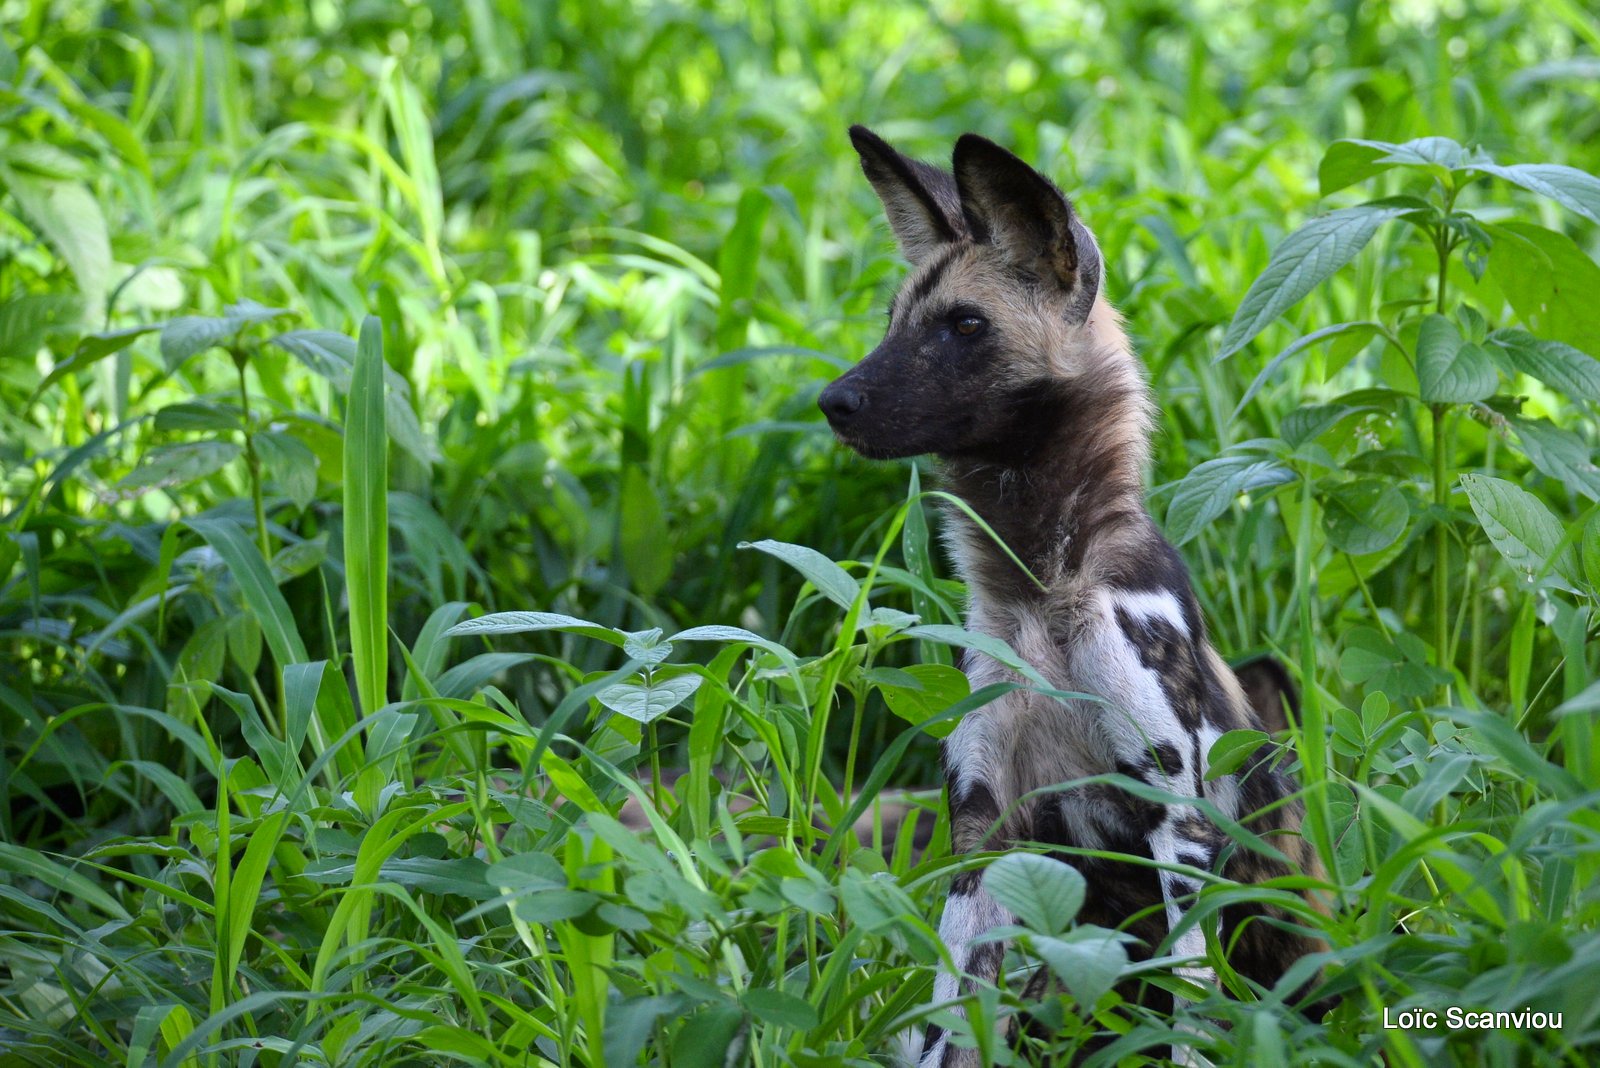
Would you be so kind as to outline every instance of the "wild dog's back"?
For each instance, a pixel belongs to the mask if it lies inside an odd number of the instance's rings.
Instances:
[[[870,458],[936,453],[947,482],[1021,559],[1026,571],[960,512],[950,514],[950,546],[970,592],[968,626],[1003,639],[1059,689],[1094,694],[1098,700],[1062,701],[1021,689],[967,715],[943,746],[955,849],[963,852],[1033,841],[1143,856],[1161,867],[1069,857],[1089,878],[1084,920],[1116,928],[1147,908],[1151,915],[1131,925],[1150,951],[1178,930],[1171,952],[1203,962],[1203,932],[1182,920],[1200,884],[1172,867],[1215,869],[1226,840],[1194,803],[1155,803],[1105,785],[1051,791],[1018,805],[1020,797],[1079,778],[1117,771],[1181,798],[1204,798],[1231,819],[1271,806],[1269,830],[1294,830],[1299,819],[1285,780],[1259,759],[1241,773],[1205,782],[1206,754],[1221,732],[1258,723],[1237,681],[1209,643],[1186,570],[1144,509],[1143,476],[1149,449],[1149,401],[1140,366],[1101,291],[1102,262],[1096,241],[1055,187],[1012,154],[973,134],[957,141],[952,174],[908,159],[859,126],[851,136],[914,271],[892,303],[889,332],[875,351],[825,390],[819,402],[840,439]],[[1012,918],[984,891],[978,872],[967,872],[953,884],[940,929],[955,968],[936,977],[936,1000],[952,1001],[968,980],[996,981],[1005,946],[977,937]],[[1258,921],[1246,924],[1234,965],[1267,986],[1311,944]],[[924,1064],[977,1064],[976,1054],[930,1026]],[[1289,870],[1236,850],[1227,872],[1260,879]],[[1011,676],[1006,668],[981,654],[964,663],[974,687]],[[1198,980],[1212,977],[1199,965],[1184,969]]]

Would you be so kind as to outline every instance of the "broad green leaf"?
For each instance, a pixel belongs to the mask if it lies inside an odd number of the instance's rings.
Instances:
[[[1319,284],[1355,257],[1382,224],[1414,211],[1414,207],[1373,204],[1338,210],[1308,223],[1284,239],[1273,252],[1267,267],[1249,288],[1225,334],[1217,359],[1224,359],[1240,349]]]
[[[1290,357],[1319,343],[1341,337],[1351,339],[1358,344],[1362,344],[1381,333],[1386,333],[1380,323],[1367,321],[1357,321],[1337,324],[1319,329],[1298,339],[1271,359],[1256,376],[1234,409],[1233,418],[1237,419],[1244,408],[1268,381],[1272,380],[1280,366]]]
[[[917,726],[970,694],[970,685],[965,674],[955,667],[941,664],[912,664],[901,671],[911,685],[880,685],[880,691],[891,712]],[[957,725],[952,721],[944,721],[930,727],[928,733],[935,737],[947,736]]]
[[[1596,514],[1586,526],[1581,543],[1581,557],[1584,574],[1591,590],[1600,597],[1600,514]]]
[[[1441,315],[1433,314],[1423,320],[1418,336],[1416,366],[1420,397],[1427,403],[1468,403],[1492,396],[1498,384],[1498,376],[1489,355],[1477,345],[1464,341],[1455,324]]]
[[[1204,777],[1208,782],[1230,774],[1237,770],[1271,739],[1265,732],[1254,729],[1241,729],[1224,732],[1212,745],[1207,758],[1207,767]]]
[[[1322,496],[1324,528],[1330,542],[1334,547],[1354,555],[1363,555],[1382,551],[1395,542],[1405,531],[1410,515],[1405,498],[1390,482],[1373,477],[1327,487]]]
[[[627,656],[647,666],[653,666],[663,662],[672,654],[673,648],[671,641],[662,641],[662,632],[660,628],[652,628],[645,631],[626,633],[623,648]]]
[[[1519,330],[1500,330],[1488,339],[1500,348],[1517,370],[1550,385],[1576,400],[1600,402],[1600,360],[1562,342],[1539,339]]]
[[[747,991],[742,998],[743,1003],[753,1016],[766,1023],[799,1031],[803,1031],[817,1026],[818,1018],[816,1010],[805,1000],[793,994],[768,988],[759,988]]]
[[[1510,420],[1524,452],[1539,471],[1562,482],[1569,490],[1600,501],[1600,467],[1596,467],[1594,450],[1581,436],[1571,431],[1559,428],[1544,420],[1514,418]]]
[[[109,289],[112,258],[107,225],[99,204],[88,188],[80,181],[49,178],[0,165],[0,181],[12,194],[30,222],[53,248],[73,274],[83,299],[85,320],[97,326],[105,313],[105,300]]]
[[[166,432],[197,431],[238,431],[242,426],[241,414],[238,408],[230,404],[222,404],[206,401],[186,401],[165,406],[156,413],[154,423],[156,430]]]
[[[672,1040],[671,1060],[674,1065],[705,1065],[709,1068],[724,1068],[728,1065],[741,1063],[744,1043],[740,1036],[746,1021],[745,1013],[734,1004],[711,1004],[688,1017],[676,1031]]]
[[[159,329],[158,325],[144,325],[124,328],[86,335],[79,339],[77,347],[69,358],[55,364],[47,375],[34,390],[33,399],[39,397],[51,386],[62,379],[126,348],[141,336]]]
[[[492,680],[514,667],[535,659],[532,653],[484,653],[474,657],[439,674],[434,683],[434,689],[440,697],[454,699],[466,699],[471,697]]]
[[[1401,144],[1363,139],[1343,139],[1333,142],[1326,151],[1318,169],[1320,194],[1325,196],[1371,177],[1393,166],[1417,167],[1441,176],[1458,166],[1465,157],[1465,150],[1457,143],[1445,137],[1425,137]]]
[[[1488,255],[1488,272],[1522,323],[1540,337],[1566,343],[1600,357],[1600,305],[1590,295],[1600,291],[1600,267],[1570,236],[1524,222],[1510,222],[1490,227],[1493,243]]]
[[[1564,585],[1579,581],[1580,570],[1577,555],[1571,545],[1558,549],[1563,533],[1561,523],[1538,497],[1505,480],[1484,475],[1462,474],[1461,480],[1485,534],[1515,572],[1531,582],[1551,562],[1554,577]]]
[[[160,349],[168,370],[174,369],[192,356],[237,337],[246,327],[291,314],[285,310],[266,307],[253,301],[245,300],[225,308],[222,316],[183,316],[170,321],[161,328]]]
[[[1477,171],[1498,177],[1541,195],[1579,214],[1594,223],[1600,223],[1600,179],[1581,170],[1557,164],[1527,164],[1501,165],[1480,161],[1469,161],[1460,165],[1456,169]]]
[[[1058,859],[1031,853],[1011,853],[993,861],[983,874],[983,886],[999,904],[1012,912],[1021,924],[1037,934],[1058,935],[1068,930],[1082,905],[1085,897],[1085,880],[1076,869]]]
[[[1360,408],[1343,404],[1334,403],[1319,405],[1306,405],[1289,412],[1279,424],[1279,437],[1294,450],[1323,436],[1349,417],[1371,409]]]
[[[686,674],[663,679],[654,679],[644,684],[618,684],[603,689],[595,696],[602,705],[641,723],[653,722],[693,695],[704,680],[699,674]]]
[[[254,443],[266,471],[284,494],[298,507],[303,509],[309,506],[316,494],[319,462],[315,454],[300,439],[279,431],[267,431],[254,435]]]
[[[1114,932],[1096,928],[1083,928],[1074,931],[1066,938],[1035,935],[1028,941],[1032,950],[1064,984],[1084,1011],[1092,1010],[1117,981],[1128,962],[1127,952],[1121,940],[1125,937]]]
[[[622,632],[574,617],[555,613],[524,611],[507,611],[461,621],[444,632],[447,637],[471,635],[507,634],[555,630],[579,634],[598,639],[619,647],[624,645],[626,638]],[[676,635],[674,639],[681,639],[684,635]]]
[[[747,326],[751,317],[763,247],[761,237],[772,200],[760,188],[749,188],[742,193],[736,207],[733,224],[721,240],[718,258],[718,275],[720,280],[715,337],[717,350],[725,353],[739,348],[745,343]]]
[[[173,445],[159,446],[148,452],[140,465],[115,483],[104,495],[108,501],[132,499],[150,491],[189,483],[216,473],[240,456],[240,446],[233,442],[213,441],[200,441]]]
[[[928,624],[909,628],[904,634],[956,647],[970,649],[988,656],[1042,686],[1048,687],[1048,682],[1033,666],[1022,659],[1006,642],[992,636],[972,631],[955,625],[941,624]]]
[[[636,592],[646,599],[653,598],[672,575],[674,542],[668,531],[666,515],[655,488],[640,466],[628,466],[624,472],[619,503],[619,544],[621,559]]]
[[[285,332],[270,339],[269,344],[288,352],[314,373],[326,379],[341,393],[348,393],[352,379],[356,345],[349,336],[333,331],[308,329]],[[410,400],[411,390],[404,377],[388,365],[384,366],[384,407],[388,430],[395,445],[425,464],[431,464],[437,457],[436,450],[422,430]]]
[[[778,558],[798,571],[827,598],[848,611],[852,606],[860,591],[859,583],[835,562],[811,548],[770,540],[738,543],[740,548],[753,548]]]
[[[1450,676],[1430,663],[1428,648],[1414,635],[1401,631],[1388,636],[1371,627],[1357,626],[1348,633],[1339,663],[1339,673],[1345,680],[1396,698],[1422,697],[1449,680]]]
[[[1279,485],[1292,480],[1294,476],[1289,469],[1274,461],[1253,456],[1227,456],[1207,461],[1194,468],[1178,483],[1168,506],[1166,518],[1166,535],[1176,545],[1184,544],[1222,514],[1239,494],[1246,491]]]
[[[388,617],[388,440],[385,421],[381,322],[369,316],[362,324],[346,413],[344,459],[344,551],[351,652],[362,713],[370,715],[387,703]]]
[[[32,293],[15,297],[0,305],[0,361],[14,360],[23,361],[31,365],[47,338],[53,335],[75,336],[81,325],[83,301],[79,295],[68,293]],[[35,392],[35,396],[44,390],[42,385]]]

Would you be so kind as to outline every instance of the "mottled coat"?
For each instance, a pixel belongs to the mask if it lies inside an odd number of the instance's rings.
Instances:
[[[1210,744],[1231,728],[1283,726],[1283,710],[1273,668],[1254,673],[1265,720],[1210,643],[1184,564],[1153,523],[1142,498],[1150,435],[1150,400],[1141,367],[1102,289],[1102,259],[1095,239],[1054,185],[1013,155],[981,137],[966,134],[955,145],[952,173],[908,158],[861,126],[851,137],[913,271],[892,303],[888,333],[874,352],[823,391],[819,403],[839,439],[868,458],[936,454],[949,490],[971,505],[1033,574],[1031,579],[968,518],[952,511],[947,534],[970,593],[968,627],[1005,640],[1057,689],[1093,694],[1101,701],[1064,701],[1023,688],[967,715],[943,745],[954,848],[961,853],[1032,841],[1116,852],[1214,871],[1227,840],[1195,805],[1151,803],[1104,784],[1051,792],[1016,806],[1028,792],[1115,771],[1183,797],[1203,797],[1309,869],[1291,784],[1262,758],[1209,783],[1204,778]],[[1130,930],[1150,953],[1177,928],[1200,885],[1178,871],[1068,856],[1088,879],[1083,921]],[[1012,920],[971,871],[955,878],[939,929],[956,969],[937,975],[935,1000],[950,1002],[972,981],[997,982],[1005,945],[978,937]],[[1239,914],[1224,916],[1223,945],[1243,926],[1229,963],[1239,972],[1269,987],[1312,943],[1275,925]],[[925,1038],[923,1065],[974,1066],[979,1059],[933,1025]],[[1245,882],[1286,874],[1289,869],[1248,850],[1234,849],[1223,874]],[[1167,949],[1196,963],[1184,973],[1209,982],[1203,930],[1192,924]],[[970,654],[963,665],[974,688],[1017,676],[989,657]]]

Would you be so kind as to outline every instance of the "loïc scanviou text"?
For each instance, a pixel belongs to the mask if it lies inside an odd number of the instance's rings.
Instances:
[[[1485,1030],[1490,1029],[1521,1030],[1562,1030],[1562,1012],[1537,1011],[1530,1008],[1494,1011],[1468,1009],[1457,1006],[1450,1006],[1441,1010],[1420,1008],[1396,1009],[1384,1007],[1382,1027],[1388,1029],[1436,1031]]]

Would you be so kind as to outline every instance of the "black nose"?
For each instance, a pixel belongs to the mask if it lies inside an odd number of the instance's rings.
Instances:
[[[831,422],[837,422],[853,416],[865,406],[866,400],[865,393],[841,379],[830,384],[821,394],[818,402],[821,409]]]

